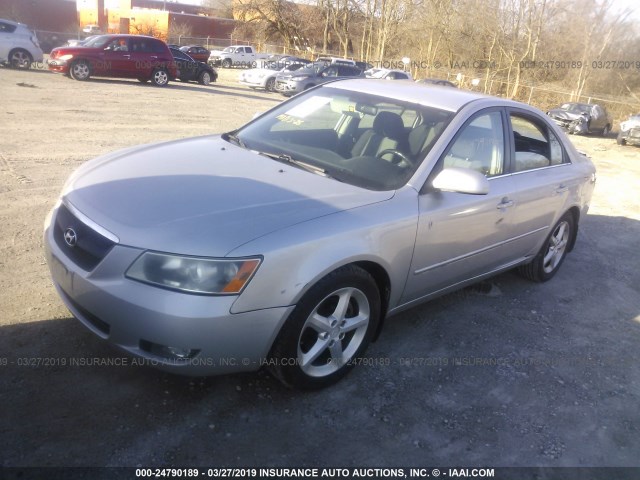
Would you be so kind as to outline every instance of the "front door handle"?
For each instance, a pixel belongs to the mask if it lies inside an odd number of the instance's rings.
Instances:
[[[501,209],[500,210],[511,207],[515,204],[514,203],[512,199],[511,201],[508,197],[504,197],[501,202],[497,205],[497,209]]]

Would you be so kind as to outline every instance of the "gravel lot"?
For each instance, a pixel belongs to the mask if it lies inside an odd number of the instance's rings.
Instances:
[[[221,81],[211,87],[174,83],[162,90],[133,81],[97,80],[81,83],[43,71],[18,72],[2,68],[0,72],[0,394],[0,466],[347,466],[640,466],[640,348],[640,148],[616,146],[614,138],[572,137],[579,147],[593,157],[599,171],[591,213],[583,222],[576,247],[552,282],[534,285],[509,272],[479,287],[452,294],[393,318],[369,352],[372,365],[358,367],[340,384],[318,393],[300,393],[287,390],[265,373],[198,379],[177,377],[138,365],[102,366],[99,360],[125,358],[72,319],[53,289],[42,252],[42,224],[68,175],[86,159],[126,146],[231,130],[282,99],[279,95],[252,91],[235,83],[238,71],[222,70]]]

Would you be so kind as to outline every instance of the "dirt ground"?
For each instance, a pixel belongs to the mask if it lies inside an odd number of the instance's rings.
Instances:
[[[0,466],[313,466],[324,467],[397,466],[640,466],[640,253],[640,148],[616,146],[614,138],[572,137],[577,146],[593,157],[599,172],[591,213],[583,220],[576,247],[551,283],[532,284],[509,272],[482,286],[447,296],[393,318],[368,353],[371,359],[389,359],[390,365],[359,366],[340,384],[316,393],[299,393],[286,389],[264,372],[203,379],[179,377],[138,366],[60,365],[61,359],[92,360],[123,357],[71,317],[54,291],[42,253],[42,224],[69,174],[85,160],[121,147],[230,130],[282,100],[279,95],[252,91],[235,83],[238,71],[222,71],[221,81],[211,87],[173,83],[163,90],[133,81],[95,80],[83,83],[42,71],[19,72],[0,68],[0,421]]]

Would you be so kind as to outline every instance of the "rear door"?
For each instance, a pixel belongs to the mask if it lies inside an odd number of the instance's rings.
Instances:
[[[515,244],[521,256],[534,255],[538,246],[549,233],[551,228],[561,214],[571,192],[579,187],[579,181],[574,175],[568,155],[556,135],[543,118],[527,111],[514,108],[509,108],[508,112],[511,141],[511,169],[514,184],[517,188],[514,227]]]

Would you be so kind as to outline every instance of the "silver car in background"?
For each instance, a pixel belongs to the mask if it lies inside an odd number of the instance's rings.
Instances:
[[[363,79],[327,83],[286,101],[233,132],[134,148],[110,154],[84,164],[71,176],[45,225],[46,255],[56,289],[72,313],[96,335],[165,370],[194,376],[256,370],[264,365],[286,385],[307,389],[330,385],[348,372],[391,316],[427,300],[515,267],[533,281],[551,280],[574,245],[579,224],[587,212],[595,181],[595,168],[588,158],[577,152],[561,130],[540,111],[520,103],[449,88]]]

